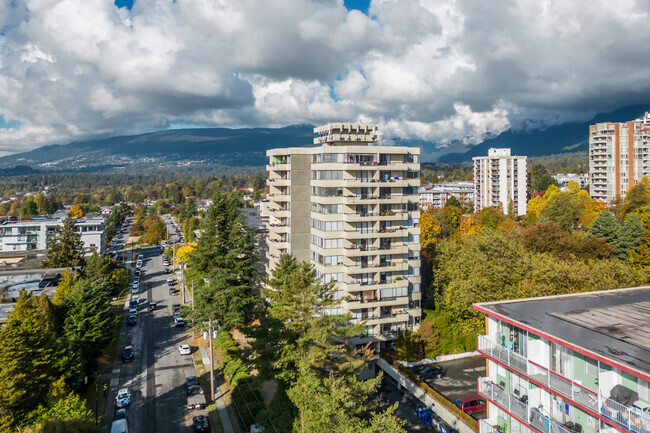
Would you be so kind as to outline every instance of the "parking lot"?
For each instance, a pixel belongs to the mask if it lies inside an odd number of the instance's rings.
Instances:
[[[440,378],[425,378],[425,382],[446,398],[453,402],[460,397],[477,394],[477,378],[486,375],[485,357],[473,357],[436,364],[445,370],[445,375]],[[383,399],[390,403],[399,402],[399,407],[395,415],[407,421],[406,428],[408,432],[432,432],[436,430],[423,424],[415,412],[416,407],[423,404],[408,391],[404,389],[398,390],[395,381],[385,374],[382,384],[381,392]],[[488,416],[486,412],[471,415],[477,419],[482,419]],[[419,368],[410,368],[415,372]]]

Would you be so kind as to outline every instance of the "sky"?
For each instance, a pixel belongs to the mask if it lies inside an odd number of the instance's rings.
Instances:
[[[596,113],[650,102],[649,0],[508,0],[494,1],[456,0],[93,0],[7,0],[0,3],[0,153],[26,151],[42,145],[110,135],[132,134],[184,126],[221,127],[279,127],[292,124],[317,124],[340,121],[380,123],[386,138],[396,137],[431,141],[442,147],[456,141],[471,145],[510,129],[536,129],[571,121],[588,120]]]

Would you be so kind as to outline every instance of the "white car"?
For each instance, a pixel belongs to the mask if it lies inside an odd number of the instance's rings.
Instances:
[[[143,264],[142,260],[138,260],[136,263],[136,267],[140,268],[140,266],[141,268]]]
[[[191,353],[191,349],[189,344],[183,344],[179,345],[179,351],[181,355],[190,355]]]
[[[118,391],[116,398],[116,404],[118,408],[122,408],[130,405],[131,401],[130,400],[130,396],[131,398],[130,392],[128,388],[123,388]]]

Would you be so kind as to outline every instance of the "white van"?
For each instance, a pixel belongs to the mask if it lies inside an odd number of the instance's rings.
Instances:
[[[111,428],[110,433],[128,433],[128,427],[127,420],[125,419],[121,419],[113,422]]]

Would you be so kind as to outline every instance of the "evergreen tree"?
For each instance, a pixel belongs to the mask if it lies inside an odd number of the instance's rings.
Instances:
[[[37,298],[22,290],[14,310],[8,316],[8,320],[0,331],[0,401],[0,413],[3,417],[2,424],[12,423],[16,425],[21,425],[29,413],[44,401],[54,380],[52,366],[55,360],[54,342],[56,341],[54,315],[46,293]],[[6,417],[13,418],[9,421]]]
[[[79,274],[67,268],[64,272],[61,278],[58,283],[57,288],[54,294],[53,299],[53,303],[56,305],[63,305],[66,303],[66,299],[69,297],[73,290],[74,285],[79,281]]]
[[[595,219],[588,232],[596,237],[604,239],[613,249],[612,256],[619,257],[619,255],[621,244],[621,225],[614,215],[610,211],[605,210]]]
[[[43,265],[46,268],[83,267],[85,264],[83,246],[80,234],[75,231],[75,221],[72,217],[67,217],[63,224],[57,227],[50,241],[47,258]]]
[[[201,235],[196,245],[188,257],[194,275],[199,276],[195,280],[195,308],[190,315],[196,323],[215,319],[220,326],[227,328],[243,325],[255,300],[251,295],[256,263],[256,258],[253,254],[253,233],[244,224],[238,208],[239,202],[236,196],[216,193],[203,223]]]
[[[111,341],[113,334],[113,328],[115,320],[110,301],[111,287],[109,283],[103,280],[95,281],[84,279],[79,282],[70,296],[69,310],[64,324],[65,334],[73,348],[80,350],[83,358],[86,361],[92,358]]]
[[[619,255],[624,258],[637,252],[638,247],[641,245],[643,236],[645,232],[645,228],[643,224],[636,214],[633,213],[628,215],[622,227],[621,231],[620,248]]]

